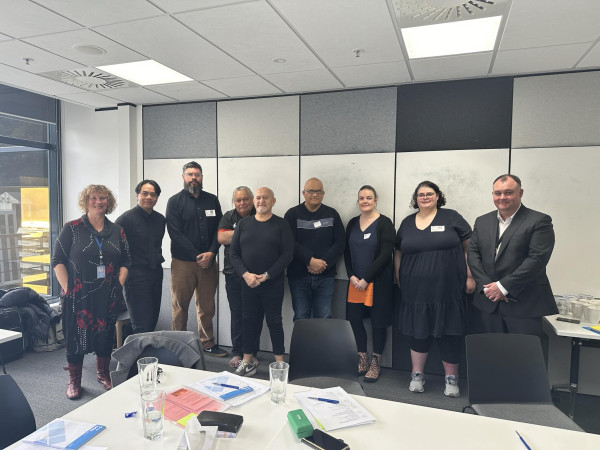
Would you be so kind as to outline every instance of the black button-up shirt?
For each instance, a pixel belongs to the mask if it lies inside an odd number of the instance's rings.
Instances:
[[[216,196],[204,191],[196,198],[184,189],[170,198],[168,202],[166,214],[167,228],[171,241],[171,253],[173,258],[185,261],[196,261],[196,256],[201,253],[210,252],[217,254],[220,245],[217,240],[218,225],[222,217],[221,206]]]
[[[120,225],[124,230],[130,247],[132,266],[140,266],[144,265],[153,268],[159,267],[164,260],[162,253],[162,241],[164,236],[166,220],[163,215],[155,211],[153,211],[149,214],[138,205],[127,211],[117,218],[116,223]]]

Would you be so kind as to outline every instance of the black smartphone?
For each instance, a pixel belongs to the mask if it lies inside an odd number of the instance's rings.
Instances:
[[[312,437],[304,438],[300,441],[316,450],[349,450],[350,448],[344,441],[328,434],[318,429],[314,429]]]

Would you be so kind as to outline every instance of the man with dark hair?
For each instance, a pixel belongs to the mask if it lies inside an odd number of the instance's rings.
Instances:
[[[189,304],[193,294],[195,298],[199,335],[204,351],[209,355],[223,357],[228,353],[215,345],[212,321],[215,314],[215,296],[218,279],[218,269],[215,259],[219,246],[217,239],[218,224],[222,216],[220,204],[216,196],[203,190],[203,176],[201,167],[195,160],[183,165],[183,190],[169,199],[166,213],[167,227],[171,241],[172,262],[171,266],[172,330],[187,330]]]
[[[332,302],[335,284],[336,264],[345,249],[345,231],[340,217],[336,210],[322,203],[325,193],[322,182],[316,178],[311,178],[306,181],[302,192],[305,201],[287,211],[284,217],[289,224],[295,238],[294,258],[288,268],[288,279],[294,312],[294,320],[316,318],[326,318],[331,317]]]
[[[546,271],[546,266],[552,254],[555,240],[551,216],[527,208],[521,202],[523,191],[520,180],[516,175],[505,174],[496,178],[493,184],[493,200],[497,209],[476,219],[468,250],[468,263],[477,285],[473,304],[482,311],[482,318],[486,332],[531,334],[546,338],[542,328],[542,316],[558,313]]]
[[[162,291],[163,271],[161,264],[164,260],[162,253],[162,241],[165,231],[165,217],[153,209],[161,192],[161,188],[155,180],[143,180],[135,187],[137,206],[123,213],[116,221],[123,228],[129,244],[131,255],[131,265],[125,286],[126,294],[126,302],[134,333],[139,333],[153,331],[156,326],[160,311]]]

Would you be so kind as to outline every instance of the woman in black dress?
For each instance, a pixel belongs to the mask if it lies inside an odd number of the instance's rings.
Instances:
[[[382,355],[386,341],[386,328],[392,324],[393,308],[393,278],[392,274],[393,266],[394,228],[392,220],[376,211],[377,193],[373,187],[366,185],[359,189],[357,204],[362,214],[349,220],[346,232],[345,263],[349,279],[349,288],[347,306],[347,319],[351,324],[358,349],[358,374],[365,374],[364,381],[373,382],[378,380],[381,371]],[[367,333],[362,320],[366,317],[371,317],[373,348],[373,354],[369,362],[367,351]]]
[[[397,233],[394,260],[396,282],[401,290],[401,301],[399,307],[399,324],[401,333],[411,337],[412,374],[409,389],[414,392],[423,392],[425,382],[423,371],[431,344],[434,339],[438,342],[445,372],[445,396],[459,397],[457,380],[461,343],[465,332],[466,318],[466,292],[473,292],[475,284],[466,264],[466,252],[472,229],[462,216],[452,209],[440,209],[446,202],[443,194],[435,183],[423,180],[413,192],[411,206],[419,211],[403,219]]]
[[[106,390],[111,389],[109,369],[115,325],[118,313],[124,308],[123,286],[126,280],[130,263],[130,254],[128,244],[122,228],[104,216],[115,209],[116,201],[111,191],[103,185],[90,185],[81,192],[79,198],[79,207],[84,213],[82,217],[73,221],[66,223],[56,241],[52,258],[52,265],[62,289],[61,298],[63,329],[65,336],[69,378],[66,395],[70,399],[80,398],[82,392],[81,379],[84,354],[95,351],[97,359],[97,380]]]

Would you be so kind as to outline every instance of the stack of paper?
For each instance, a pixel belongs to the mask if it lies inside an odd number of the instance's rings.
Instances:
[[[305,391],[294,393],[304,412],[315,428],[317,428],[327,431],[348,427],[370,423],[376,420],[374,416],[370,413],[340,387]],[[325,400],[332,400],[333,402]]]
[[[97,434],[106,428],[104,425],[98,425],[90,423],[60,419],[56,419],[41,428],[23,439],[22,442],[47,447],[45,448],[68,449],[77,449]]]
[[[165,407],[165,416],[168,420],[179,423],[180,419],[189,419],[191,416],[196,417],[202,410],[215,411],[224,411],[229,405],[212,397],[200,393],[194,390],[185,388],[180,388],[170,393],[166,396]],[[188,422],[185,420],[180,423],[183,427]]]
[[[224,401],[231,406],[237,406],[258,397],[268,391],[269,387],[255,381],[225,371],[210,377],[197,381],[187,386],[199,392],[204,393],[214,398]]]

